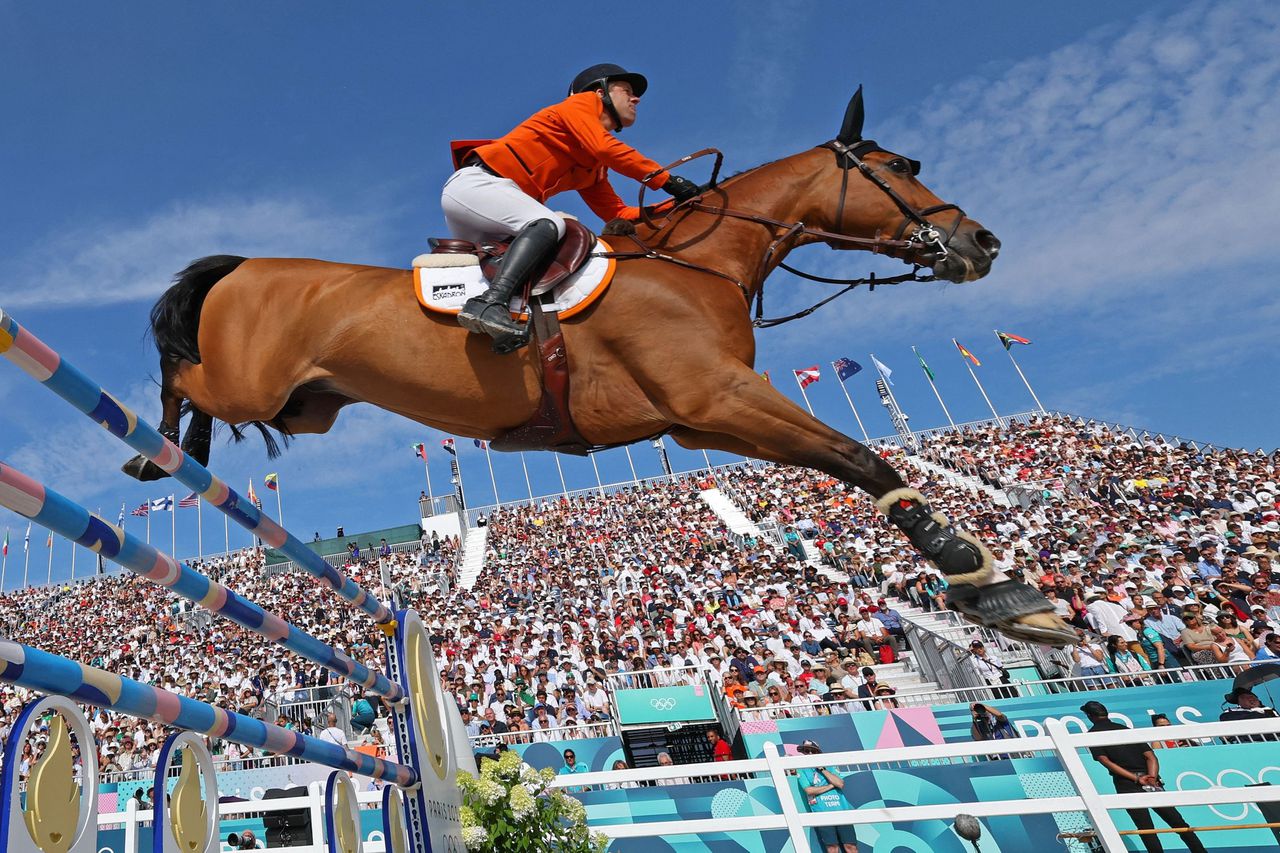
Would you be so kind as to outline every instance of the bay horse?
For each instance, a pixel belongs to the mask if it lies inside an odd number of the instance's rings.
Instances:
[[[638,223],[634,236],[652,256],[619,262],[612,284],[594,305],[563,324],[571,381],[570,415],[582,437],[598,447],[626,444],[666,432],[685,448],[718,450],[818,470],[864,490],[949,581],[948,603],[971,621],[1028,641],[1062,645],[1076,639],[1039,592],[998,572],[986,547],[930,508],[876,452],[829,427],[786,398],[754,370],[755,342],[748,306],[792,248],[818,242],[885,253],[957,283],[986,276],[1001,247],[993,234],[954,205],[945,204],[917,179],[919,164],[862,138],[863,104],[861,88],[849,103],[839,135],[827,143],[735,175],[659,220]],[[195,261],[152,308],[151,324],[161,363],[162,432],[176,442],[184,408],[192,412],[182,448],[207,463],[212,419],[260,428],[275,452],[267,425],[287,435],[327,432],[344,406],[364,401],[454,435],[491,440],[528,421],[542,398],[540,367],[535,347],[510,355],[494,355],[487,337],[468,334],[451,319],[428,313],[416,301],[411,271],[313,260],[217,256]],[[156,466],[135,458],[124,469],[141,480],[165,476]]]

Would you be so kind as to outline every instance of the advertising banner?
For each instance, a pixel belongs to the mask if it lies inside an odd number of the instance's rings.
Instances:
[[[715,720],[715,713],[709,696],[703,685],[636,689],[616,691],[615,698],[619,714],[619,722],[624,725],[649,724],[661,724],[679,722]]]

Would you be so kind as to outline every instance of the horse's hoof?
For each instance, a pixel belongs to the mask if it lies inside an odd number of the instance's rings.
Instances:
[[[170,474],[140,454],[127,461],[121,469],[125,474],[139,481],[148,482],[166,478]]]
[[[952,585],[947,591],[947,603],[952,609],[960,613],[970,622],[999,632],[1014,640],[1060,647],[1071,645],[1077,641],[1075,630],[1061,619],[1053,610],[1053,606],[1038,590],[1014,580],[1005,580],[986,586],[975,586],[971,584]]]

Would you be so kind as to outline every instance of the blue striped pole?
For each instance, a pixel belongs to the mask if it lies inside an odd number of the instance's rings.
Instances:
[[[219,614],[325,668],[396,703],[404,698],[404,690],[381,673],[367,667],[242,596],[91,513],[81,506],[0,461],[0,504],[68,539],[89,549],[215,613]]]
[[[0,309],[0,353],[32,377],[165,471],[268,545],[279,550],[343,598],[366,612],[377,622],[385,626],[394,621],[393,612],[354,581],[327,563],[322,558],[217,477],[144,422],[132,411]]]
[[[236,713],[5,639],[0,637],[0,680],[45,694],[64,696],[83,703],[263,750],[273,754],[286,754],[303,760],[408,787],[419,782],[419,775],[412,767],[384,760]]]

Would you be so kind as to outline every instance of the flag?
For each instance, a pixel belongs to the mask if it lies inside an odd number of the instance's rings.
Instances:
[[[442,448],[451,455],[456,456],[455,441],[453,438],[450,438],[441,440]]]
[[[10,534],[9,530],[7,528],[2,548],[0,548],[0,556],[7,556],[9,552]]]
[[[130,512],[134,516],[145,517],[149,515],[149,503],[145,502]]]
[[[816,365],[811,367],[803,369],[797,369],[793,371],[802,389],[820,380],[820,368]]]
[[[916,355],[923,370],[930,381],[935,381],[935,376],[923,358],[913,346],[913,351]]]
[[[48,549],[52,548],[53,542],[53,533],[51,529],[48,533],[46,544],[46,548]]]
[[[424,460],[424,462],[427,461],[427,457],[425,449],[425,444],[421,443],[417,443],[412,445],[415,455]]]
[[[473,439],[474,444],[478,449],[485,450],[487,447],[486,442],[478,439]]]
[[[862,370],[862,366],[856,362],[848,358],[840,358],[833,363],[836,370],[839,381],[843,382]]]
[[[772,384],[771,376],[770,375],[770,371],[766,370],[759,374],[764,380],[767,384]]]
[[[165,511],[172,512],[174,509],[174,496],[172,495],[150,501],[148,509],[152,512],[161,512]]]
[[[118,517],[117,526],[122,528],[125,522],[126,506],[122,500],[121,508]]]
[[[975,366],[981,366],[981,361],[961,344],[953,338],[953,342],[963,357],[969,360]]]
[[[187,496],[178,501],[178,508],[191,508],[198,507],[199,503],[199,497],[194,491]]]
[[[891,378],[892,370],[874,356],[873,354],[871,358],[876,368],[890,385],[893,385]]]
[[[1023,337],[1003,332],[996,330],[996,334],[1006,350],[1010,349],[1012,344],[1030,345],[1031,341]]]
[[[29,522],[24,538],[24,554],[29,552],[30,542],[31,523]]]
[[[278,474],[274,473],[270,473],[264,479],[264,484],[267,489],[274,491],[278,491]]]
[[[252,483],[252,479],[249,480],[248,486],[247,497],[251,504],[260,509],[261,505],[260,501],[257,496]]]

